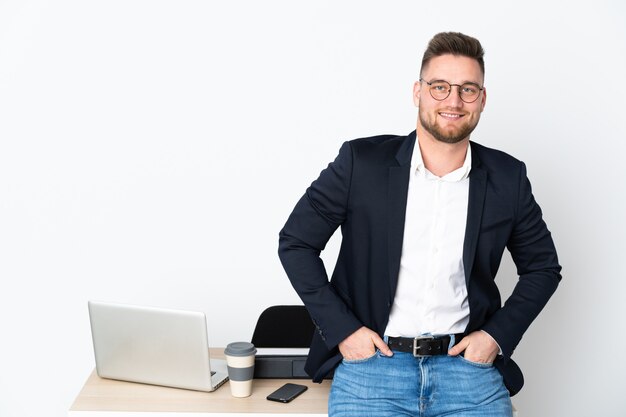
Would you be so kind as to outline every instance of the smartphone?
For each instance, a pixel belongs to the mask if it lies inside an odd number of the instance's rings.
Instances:
[[[286,403],[290,402],[292,400],[307,390],[308,388],[307,386],[296,384],[291,383],[287,383],[272,393],[267,396],[267,400],[276,401]]]

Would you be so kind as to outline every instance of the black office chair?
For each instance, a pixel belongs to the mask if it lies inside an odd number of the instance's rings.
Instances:
[[[278,306],[272,306],[264,310],[259,317],[252,338],[252,342],[256,347],[269,348],[309,348],[315,328],[307,310],[304,306],[296,305],[280,305]]]

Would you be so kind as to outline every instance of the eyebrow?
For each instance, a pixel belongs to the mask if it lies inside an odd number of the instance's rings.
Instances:
[[[477,82],[468,80],[464,80],[466,81],[461,82],[461,85],[468,84],[473,84],[478,86],[481,87],[481,84]],[[442,81],[446,82],[450,84],[455,84],[443,79],[435,79],[428,82],[431,83]]]

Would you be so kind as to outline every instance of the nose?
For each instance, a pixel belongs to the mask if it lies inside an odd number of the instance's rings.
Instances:
[[[464,102],[461,100],[460,95],[460,89],[461,87],[456,85],[452,85],[451,88],[449,96],[445,99],[446,104],[447,104],[453,107],[457,108],[462,106]]]

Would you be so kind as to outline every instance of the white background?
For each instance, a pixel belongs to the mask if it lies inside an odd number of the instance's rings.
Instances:
[[[626,9],[621,1],[482,3],[476,2],[266,1],[88,1],[0,0],[0,416],[63,416],[94,366],[86,301],[94,299],[206,311],[211,345],[250,339],[257,315],[268,305],[299,303],[276,257],[278,233],[298,198],[348,139],[384,133],[406,134],[414,129],[416,117],[410,94],[427,41],[438,31],[458,30],[480,38],[486,51],[487,108],[472,139],[523,159],[564,265],[562,286],[522,341],[514,356],[525,372],[527,385],[514,401],[522,417],[623,416],[626,411],[623,377],[626,371],[623,349],[625,342],[625,193]],[[505,294],[516,281],[515,268],[507,256],[498,277]],[[338,245],[335,237],[324,256],[328,268],[332,268]]]

